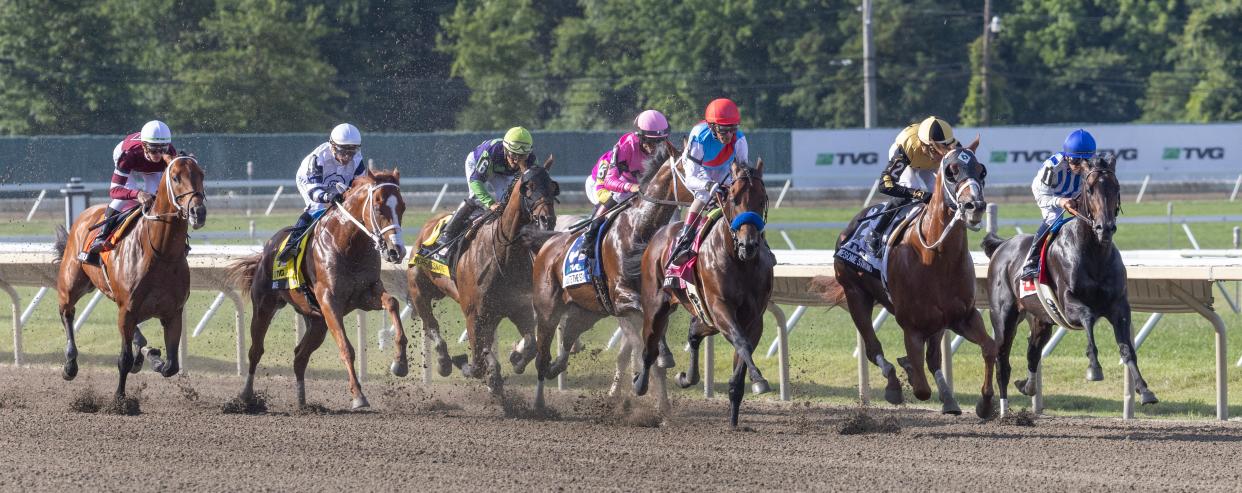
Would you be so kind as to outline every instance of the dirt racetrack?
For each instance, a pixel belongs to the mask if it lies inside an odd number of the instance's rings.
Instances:
[[[1182,422],[1040,417],[1030,426],[886,406],[868,409],[863,420],[857,408],[747,401],[743,408],[743,431],[728,430],[725,400],[681,399],[667,419],[656,418],[645,402],[630,406],[591,393],[552,393],[556,417],[534,417],[524,405],[528,388],[513,405],[491,404],[481,386],[445,383],[425,388],[411,380],[373,379],[364,384],[372,405],[370,412],[344,412],[348,402],[345,380],[309,381],[308,399],[316,410],[295,412],[291,380],[281,377],[260,378],[256,389],[266,393],[269,412],[256,415],[222,413],[222,407],[240,387],[240,378],[202,375],[162,379],[147,369],[130,379],[131,392],[141,390],[139,416],[77,412],[70,407],[88,388],[110,396],[116,373],[89,367],[73,382],[62,382],[58,369],[0,367],[0,490],[292,490],[543,490],[563,488],[573,490],[933,490],[1237,490],[1242,482],[1242,423]],[[840,434],[850,424],[863,433]]]

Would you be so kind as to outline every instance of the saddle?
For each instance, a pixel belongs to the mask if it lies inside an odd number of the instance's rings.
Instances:
[[[628,208],[628,201],[625,205],[613,208],[605,213],[593,237],[594,244],[590,251],[595,253],[588,257],[584,244],[587,235],[585,229],[576,236],[565,256],[562,263],[562,287],[568,288],[588,283],[592,284],[596,293],[597,299],[608,314],[615,314],[615,306],[611,298],[599,254],[603,241],[616,218],[624,209]],[[591,220],[587,222],[588,227],[595,222]]]
[[[408,262],[407,267],[419,266],[436,275],[452,278],[455,266],[463,250],[462,245],[484,221],[477,220],[486,212],[478,211],[471,215],[469,224],[459,237],[447,243],[437,246],[443,234],[444,229],[451,218],[451,214],[443,217],[434,224],[431,234],[421,243],[418,251],[413,254]],[[447,254],[442,257],[437,254],[447,249]]]
[[[136,206],[128,210],[121,212],[90,226],[78,258],[85,259],[90,246],[104,229],[104,225],[110,226],[111,232],[105,239],[101,251],[101,255],[113,250],[133,227],[141,213],[141,206]]]
[[[846,241],[841,243],[834,253],[834,257],[842,260],[857,269],[880,280],[887,286],[887,252],[872,252],[867,244],[867,238],[878,222],[885,204],[877,204],[866,209],[863,215],[866,219],[860,221]],[[925,211],[925,205],[917,204],[912,206],[892,211],[895,216],[888,231],[884,234],[881,249],[886,250],[896,243],[910,226]]]
[[[313,232],[313,228],[301,236],[298,246],[298,251],[294,258],[288,261],[283,261],[274,257],[271,276],[273,289],[302,289],[309,293],[309,287],[306,280],[303,268],[306,247]],[[275,251],[282,251],[288,243],[290,235],[286,234]]]
[[[704,215],[703,223],[696,233],[696,235],[691,245],[689,257],[680,267],[671,267],[668,273],[670,276],[680,278],[680,288],[685,289],[688,284],[693,284],[694,280],[694,266],[696,265],[698,254],[703,243],[710,233],[714,225],[723,215],[723,209],[718,207],[711,210]],[[676,246],[674,242],[670,242],[669,249],[670,255]]]
[[[1035,296],[1045,310],[1049,317],[1055,324],[1068,329],[1082,330],[1083,328],[1069,323],[1065,317],[1055,294],[1053,282],[1050,270],[1046,267],[1050,254],[1050,246],[1064,225],[1076,219],[1076,216],[1067,216],[1059,219],[1051,226],[1047,235],[1040,247],[1037,281],[1021,281],[1019,288],[1019,298],[1026,298],[1030,296]]]

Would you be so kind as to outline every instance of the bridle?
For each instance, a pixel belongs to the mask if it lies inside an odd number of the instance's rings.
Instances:
[[[653,174],[653,178],[643,184],[637,195],[645,201],[661,205],[670,205],[682,207],[690,206],[693,202],[688,202],[673,200],[658,199],[647,195],[647,189],[654,180],[654,173],[658,173],[658,169],[646,171]],[[673,177],[672,192],[675,199],[679,183],[683,188],[687,188],[684,184],[686,181],[680,170],[678,165],[679,159],[675,156],[670,156],[660,167],[669,167]]]
[[[729,221],[729,229],[735,252],[742,246],[741,241],[737,236],[739,231],[743,225],[750,224],[754,225],[758,230],[761,235],[765,228],[768,209],[766,202],[762,214],[762,215],[753,211],[743,211],[731,218],[728,217],[729,207],[722,207],[721,209],[725,219]],[[743,166],[741,172],[734,177],[735,182],[745,181],[746,184],[744,188],[752,187],[755,179],[751,168]]]
[[[161,182],[165,195],[171,198],[171,201],[175,208],[175,212],[155,214],[149,214],[144,208],[141,212],[144,218],[150,220],[161,220],[167,218],[176,218],[188,220],[189,210],[189,199],[184,207],[181,203],[181,199],[188,197],[191,201],[195,196],[205,200],[205,195],[202,191],[193,189],[177,195],[172,187],[171,172],[172,164],[182,159],[186,159],[197,165],[197,160],[189,156],[179,156],[171,162],[161,178]]]
[[[546,169],[541,166],[532,166],[526,170],[515,180],[514,189],[510,191],[507,200],[513,200],[516,193],[524,213],[531,215],[532,219],[536,219],[533,213],[538,207],[545,206],[559,202],[559,184],[553,181],[554,189],[552,194],[541,193],[536,197],[527,197],[523,192],[527,184],[538,170],[546,174]],[[517,238],[505,238],[503,229],[497,229],[497,233],[494,238],[493,250],[497,239],[506,247],[513,245]],[[491,213],[492,217],[496,217],[496,213]]]
[[[944,190],[942,200],[949,209],[954,213],[949,223],[944,227],[940,236],[934,243],[928,244],[923,234],[922,221],[927,217],[927,213],[919,217],[919,227],[915,228],[921,245],[927,250],[934,250],[942,244],[957,223],[963,222],[965,211],[957,197],[961,192],[963,188],[969,187],[976,196],[982,197],[983,187],[976,178],[967,176],[964,180],[955,179],[950,183],[947,171],[951,160],[947,154],[941,161],[938,173],[941,189]],[[958,150],[958,159],[967,164],[976,161],[973,151],[963,148]],[[979,231],[981,226],[967,224],[967,228],[973,231]],[[948,193],[951,184],[955,185],[952,193]]]
[[[399,218],[394,217],[394,222],[383,228],[379,228],[377,207],[375,207],[375,191],[388,187],[396,188],[400,194],[400,187],[393,183],[379,183],[369,185],[366,192],[367,197],[364,203],[364,208],[369,211],[369,219],[373,226],[369,227],[355,217],[341,204],[337,208],[343,216],[355,225],[370,238],[376,250],[382,253],[387,245],[387,241],[383,235],[389,231],[396,230],[395,234],[399,239],[401,235],[401,228]]]

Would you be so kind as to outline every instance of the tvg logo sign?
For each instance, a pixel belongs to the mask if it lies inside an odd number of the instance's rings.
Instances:
[[[1193,159],[1202,160],[1223,160],[1225,156],[1224,147],[1167,147],[1163,149],[1162,156],[1163,160]]]
[[[844,165],[876,165],[879,161],[879,153],[871,152],[852,153],[848,152],[837,152],[835,153],[821,153],[817,154],[815,164],[819,166]]]

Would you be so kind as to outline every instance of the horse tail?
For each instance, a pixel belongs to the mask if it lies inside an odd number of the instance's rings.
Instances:
[[[1001,238],[993,232],[989,232],[982,241],[982,246],[986,255],[990,258],[993,254],[1005,240]]]
[[[641,279],[642,271],[642,262],[645,250],[649,244],[645,241],[637,241],[622,259],[622,273],[624,282],[636,283]]]
[[[58,263],[62,261],[68,240],[68,233],[64,226],[57,224],[54,230],[56,239],[53,245],[53,249],[54,259],[52,263]]]
[[[831,306],[844,306],[846,301],[844,290],[834,276],[822,276],[816,276],[809,282],[809,292],[818,295]]]
[[[226,272],[226,283],[241,291],[244,296],[249,294],[256,274],[262,259],[262,253],[258,253],[241,258],[235,261],[228,266]]]

